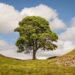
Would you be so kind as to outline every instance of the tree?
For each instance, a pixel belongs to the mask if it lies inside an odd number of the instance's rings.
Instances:
[[[58,47],[54,44],[52,43],[55,41],[57,41],[58,37],[56,34],[51,31],[49,24],[49,22],[45,20],[45,19],[38,16],[29,16],[25,17],[22,21],[19,22],[19,27],[16,28],[15,31],[19,32],[20,37],[18,39],[16,42],[16,46],[19,48],[19,52],[22,52],[26,50],[26,51],[31,50],[33,51],[33,59],[36,59],[36,53],[39,48],[43,50],[52,50]]]

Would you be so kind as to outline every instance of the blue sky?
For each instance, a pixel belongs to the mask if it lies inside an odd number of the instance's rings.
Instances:
[[[54,55],[62,55],[71,51],[74,49],[75,49],[75,0],[0,0],[0,53],[10,57],[20,58],[21,60],[21,54],[18,55],[20,56],[15,56],[18,54],[16,53],[17,47],[16,48],[15,43],[18,37],[18,33],[14,32],[14,29],[18,26],[18,22],[23,18],[26,16],[40,16],[48,20],[50,24],[50,28],[55,32],[57,33],[59,38],[56,44],[58,45],[58,48],[56,50],[52,51],[54,53],[47,52],[47,53],[45,52],[44,54],[44,51],[40,53],[39,51],[38,54],[42,55],[44,58],[47,54],[47,56]],[[27,55],[24,54],[24,55],[22,55],[22,58],[27,59],[29,58],[29,60],[31,56]],[[25,55],[25,58],[24,56]]]
[[[68,22],[74,15],[75,17],[75,0],[0,0],[0,2],[5,3],[12,5],[18,10],[20,10],[24,8],[25,7],[31,7],[36,6],[40,4],[44,4],[48,5],[48,6],[53,8],[57,10],[57,12],[59,12],[60,19],[61,18],[66,22]]]
[[[67,26],[69,26],[69,22],[75,15],[75,0],[0,0],[0,3],[5,3],[13,6],[14,8],[15,6],[15,9],[20,11],[24,8],[34,7],[40,5],[40,4],[44,4],[54,9],[56,9],[57,13],[58,11],[59,17],[59,18],[63,20]],[[2,34],[2,32],[0,35],[0,39],[3,40],[4,40],[10,43],[15,43],[15,41],[17,38],[17,34],[14,33],[10,34]],[[61,29],[60,31],[62,31]],[[60,32],[59,31],[59,33],[60,33]]]

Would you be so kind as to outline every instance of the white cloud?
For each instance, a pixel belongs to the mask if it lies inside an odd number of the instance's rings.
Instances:
[[[20,11],[17,11],[13,6],[6,4],[0,3],[0,33],[8,33],[13,32],[16,27],[18,26],[18,22],[24,17],[29,16],[40,16],[46,19],[50,22],[51,22],[52,26],[51,24],[51,28],[55,30],[56,29],[57,30],[61,29],[65,29],[66,27],[63,21],[60,19],[59,18],[58,14],[55,9],[52,8],[47,6],[47,5],[40,4],[40,5],[33,7],[29,8],[25,8]]]
[[[0,40],[0,54],[1,54],[7,57],[15,58],[23,60],[32,59],[32,52],[28,54],[24,53],[17,53],[17,47],[15,45],[9,44],[5,41],[4,40]],[[49,54],[48,55],[47,51],[43,51],[39,50],[37,53],[37,55],[36,55],[38,59],[45,59],[49,57],[49,56],[53,56]]]
[[[53,9],[45,5],[41,4],[35,7],[27,8],[22,9],[21,14],[21,15],[26,16],[24,15],[31,16],[40,16],[47,19],[48,20],[53,19],[58,16],[57,12]]]
[[[67,28],[66,31],[61,33],[60,35],[60,39],[64,40],[75,41],[75,19],[74,17],[71,21],[71,23],[70,27]]]
[[[17,52],[17,47],[14,45],[10,44],[3,40],[0,40],[0,54],[1,54],[5,56],[14,58],[21,59],[32,59],[32,56],[30,54],[18,53]]]
[[[61,45],[62,47],[60,51],[59,47],[57,52],[56,50],[56,52],[58,56],[60,54],[61,56],[61,52],[62,50],[62,55],[69,52],[74,49],[75,49],[75,18],[72,18],[71,23],[70,21],[70,26],[63,32],[59,35],[59,39],[61,40]],[[58,44],[58,46],[59,46],[59,45]]]
[[[0,46],[5,46],[7,44],[4,40],[0,40]]]
[[[20,19],[20,14],[19,13],[14,7],[7,4],[0,3],[0,33],[9,33],[13,31],[15,27],[16,28],[18,26],[18,22]]]
[[[60,39],[65,40],[75,41],[75,27],[69,27],[71,28],[67,28],[67,30],[65,32],[61,33],[60,38]]]
[[[75,17],[73,17],[71,21],[71,26],[74,27],[75,27]]]
[[[52,21],[50,22],[51,26],[52,29],[58,31],[56,30],[61,30],[61,29],[65,30],[66,29],[66,25],[65,24],[62,20],[57,17]]]
[[[66,41],[58,40],[57,44],[58,46],[58,47],[54,52],[55,55],[57,56],[61,56],[67,53],[73,51],[71,50],[75,49],[75,43],[71,41]]]
[[[28,16],[40,16],[46,19],[50,22],[50,27],[54,30],[60,30],[58,29],[62,30],[60,29],[66,29],[66,26],[64,22],[60,19],[59,18],[58,14],[55,9],[52,8],[42,4],[40,4],[40,5],[35,7],[27,8],[22,9],[21,14],[23,17]]]
[[[71,51],[73,51],[71,50],[75,48],[75,44],[70,41],[66,41],[58,40],[57,44],[58,46],[58,48],[56,50],[52,51],[46,51],[48,50],[44,51],[43,50],[41,51],[40,49],[38,50],[36,55],[37,59],[46,59],[53,56],[60,56],[65,54]],[[19,59],[23,60],[32,59],[32,52],[28,54],[24,53],[17,53],[17,47],[14,45],[8,44],[6,41],[0,40],[0,54],[4,55],[5,56]]]
[[[12,50],[17,48],[15,46],[15,45],[10,44],[3,40],[0,40],[0,51],[4,51],[12,49]]]
[[[57,30],[66,29],[66,30],[64,31],[66,32],[61,33],[60,36],[60,41],[59,39],[57,43],[58,47],[55,51],[40,51],[40,49],[37,53],[37,57],[41,59],[45,59],[51,56],[56,55],[62,55],[70,51],[75,48],[74,45],[75,47],[75,42],[72,41],[75,41],[75,18],[73,18],[71,22],[71,26],[68,28],[67,29],[66,28],[66,26],[64,22],[60,19],[58,13],[56,12],[57,11],[47,6],[42,4],[35,7],[27,8],[22,9],[21,11],[17,11],[14,7],[7,4],[0,3],[0,33],[8,33],[13,32],[14,29],[18,26],[18,22],[24,17],[29,16],[40,16],[46,19],[50,22],[51,25],[50,26],[53,30]],[[16,53],[17,48],[13,45],[9,44],[6,42],[2,40],[0,40],[0,53],[6,56],[11,57],[17,58],[20,59],[31,59],[32,54]]]

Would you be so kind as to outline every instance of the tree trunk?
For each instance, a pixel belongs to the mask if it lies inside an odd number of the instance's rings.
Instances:
[[[33,60],[37,59],[36,58],[37,46],[37,41],[36,39],[33,43]]]
[[[36,58],[36,50],[33,50],[33,60],[37,59]]]

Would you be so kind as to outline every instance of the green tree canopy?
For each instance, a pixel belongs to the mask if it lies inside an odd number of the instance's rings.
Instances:
[[[15,31],[19,32],[20,37],[18,39],[16,42],[16,46],[19,48],[19,52],[21,52],[27,50],[28,51],[29,50],[33,50],[33,59],[36,59],[36,53],[39,48],[41,48],[43,50],[52,50],[58,47],[54,44],[53,45],[53,41],[57,41],[58,37],[55,33],[51,31],[49,24],[49,22],[45,20],[45,19],[38,16],[28,16],[26,17],[21,21],[19,23],[19,27],[16,28]]]

